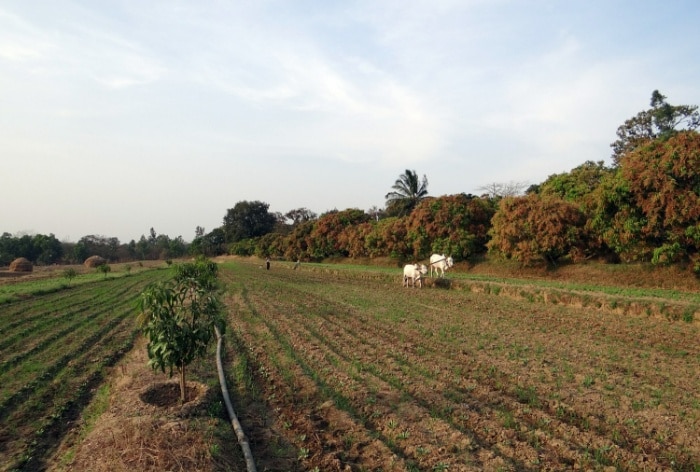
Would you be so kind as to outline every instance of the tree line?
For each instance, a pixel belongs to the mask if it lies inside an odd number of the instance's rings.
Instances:
[[[600,259],[612,262],[650,262],[654,264],[683,264],[700,274],[700,136],[696,130],[700,123],[697,106],[671,105],[661,93],[653,91],[649,108],[626,121],[617,130],[618,139],[612,143],[612,165],[606,166],[603,161],[587,161],[568,172],[552,175],[518,195],[513,184],[493,185],[481,196],[462,194],[437,197],[428,197],[426,176],[420,179],[415,171],[406,170],[386,195],[386,209],[366,212],[358,209],[334,210],[317,217],[299,218],[288,225],[280,225],[280,219],[267,212],[267,205],[261,202],[241,202],[228,212],[222,227],[198,241],[203,251],[311,261],[337,257],[391,257],[400,262],[425,259],[434,252],[451,254],[456,260],[467,260],[487,253],[518,261],[523,265],[558,264],[563,260],[578,262],[587,259]],[[296,212],[308,216],[303,208]]]
[[[138,241],[132,240],[127,244],[121,244],[118,238],[98,235],[88,235],[83,237],[76,243],[59,241],[54,234],[45,235],[41,234],[14,236],[6,232],[0,236],[0,266],[7,266],[16,258],[23,257],[38,265],[67,264],[82,264],[89,256],[99,256],[110,262],[122,262],[138,260],[163,260],[183,257],[189,255],[189,246],[182,237],[172,238],[164,234],[157,234],[152,227],[148,237],[143,234]]]
[[[612,262],[650,262],[656,264],[684,264],[700,275],[700,136],[696,130],[700,123],[697,106],[671,105],[661,93],[653,91],[649,109],[641,111],[618,128],[609,167],[602,161],[587,161],[568,172],[550,175],[545,181],[519,192],[519,184],[495,184],[482,188],[489,191],[481,195],[461,194],[432,197],[428,195],[428,179],[408,169],[399,177],[386,195],[385,208],[332,210],[319,216],[304,207],[283,214],[269,212],[269,204],[259,201],[241,201],[226,212],[221,226],[207,233],[199,226],[191,244],[154,234],[123,247],[108,239],[98,246],[115,258],[168,258],[185,254],[211,256],[223,254],[252,255],[290,260],[318,261],[336,257],[364,258],[389,257],[399,262],[427,259],[432,252],[451,254],[457,262],[489,254],[519,261],[522,265],[557,264],[566,261],[576,262],[588,259],[602,259]],[[80,249],[97,250],[94,239],[77,243]],[[4,248],[7,233],[0,240],[0,263],[4,263]],[[34,260],[45,262],[48,258],[33,254]]]

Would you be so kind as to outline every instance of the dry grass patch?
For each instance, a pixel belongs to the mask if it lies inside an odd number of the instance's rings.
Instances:
[[[48,466],[48,471],[89,470],[93,472],[146,471],[186,471],[245,470],[245,465],[236,449],[235,436],[224,439],[229,444],[223,445],[222,437],[230,426],[219,417],[209,415],[210,406],[218,400],[218,392],[200,383],[188,381],[187,392],[189,401],[181,405],[179,401],[179,384],[162,374],[153,372],[148,366],[144,340],[141,340],[121,365],[115,368],[110,387],[111,391],[106,411],[91,424],[89,419],[84,419],[64,440]]]

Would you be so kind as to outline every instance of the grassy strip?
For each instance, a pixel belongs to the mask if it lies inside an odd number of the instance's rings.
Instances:
[[[580,292],[622,297],[626,299],[642,299],[657,298],[661,300],[684,302],[700,306],[700,293],[669,289],[661,289],[650,287],[622,287],[612,284],[587,284],[546,280],[539,278],[521,278],[474,274],[462,271],[458,272],[453,271],[447,274],[446,278],[457,282],[464,281],[471,281],[483,283],[491,283],[499,285],[538,287],[568,292]],[[305,271],[316,271],[335,274],[339,276],[356,275],[366,276],[370,274],[388,281],[398,280],[400,276],[400,269],[386,266],[369,266],[349,264],[308,263],[303,266]],[[614,274],[610,274],[611,279],[614,283]]]
[[[469,280],[479,282],[490,282],[512,286],[531,286],[540,287],[562,291],[581,292],[585,292],[593,294],[603,294],[611,296],[619,296],[627,298],[635,298],[639,299],[656,298],[664,300],[681,301],[692,303],[700,305],[700,294],[676,290],[666,289],[623,287],[595,284],[585,284],[566,282],[560,282],[535,279],[528,279],[506,278],[494,276],[476,275],[467,274],[454,275],[455,280]]]

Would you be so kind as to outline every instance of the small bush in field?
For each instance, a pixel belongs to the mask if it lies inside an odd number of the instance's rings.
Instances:
[[[97,270],[103,274],[105,278],[110,271],[111,273],[111,266],[110,266],[107,264],[103,264],[99,266],[98,266]]]
[[[195,262],[175,266],[175,277],[167,282],[161,282],[149,285],[140,295],[138,323],[148,340],[147,348],[150,366],[163,372],[168,369],[171,376],[176,368],[179,373],[181,401],[186,402],[186,367],[194,360],[204,355],[210,342],[214,337],[217,327],[222,333],[224,329],[224,308],[217,295],[217,265],[210,261],[202,259]]]
[[[71,282],[77,275],[77,271],[73,268],[68,268],[63,271],[63,277],[68,280],[68,284],[69,286]]]

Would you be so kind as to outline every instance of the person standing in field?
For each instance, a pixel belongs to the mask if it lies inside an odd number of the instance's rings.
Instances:
[[[270,268],[270,259],[268,256],[266,259],[266,269],[269,270]]]

